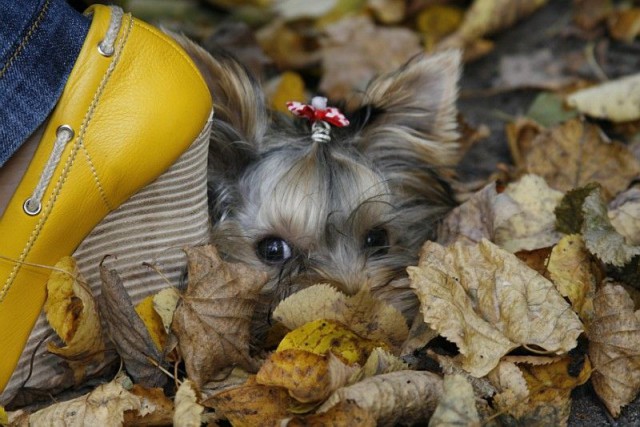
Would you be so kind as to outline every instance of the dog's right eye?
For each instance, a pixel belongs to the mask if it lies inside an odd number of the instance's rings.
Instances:
[[[259,258],[266,263],[271,264],[276,264],[281,263],[291,258],[292,254],[291,246],[283,239],[276,237],[266,237],[258,242],[256,248],[256,252]]]

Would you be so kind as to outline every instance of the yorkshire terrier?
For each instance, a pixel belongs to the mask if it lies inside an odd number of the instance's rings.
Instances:
[[[460,155],[456,102],[460,69],[460,53],[453,51],[415,57],[395,72],[374,79],[361,96],[360,105],[346,114],[350,126],[324,128],[324,135],[318,138],[316,126],[297,117],[286,117],[270,112],[259,84],[241,65],[226,54],[210,54],[183,38],[178,38],[204,75],[214,99],[215,109],[209,161],[210,207],[213,226],[212,241],[223,256],[232,261],[243,262],[268,271],[270,277],[264,291],[266,313],[280,300],[302,288],[317,283],[328,283],[347,294],[353,294],[366,286],[376,296],[392,304],[410,320],[417,313],[418,301],[409,286],[406,267],[416,263],[422,243],[433,238],[438,221],[455,206],[454,194],[447,178]]]

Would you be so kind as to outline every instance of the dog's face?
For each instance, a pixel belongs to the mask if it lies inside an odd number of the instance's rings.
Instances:
[[[398,308],[409,318],[415,314],[417,301],[407,282],[406,267],[415,263],[422,243],[433,236],[435,225],[454,205],[452,192],[442,176],[458,159],[455,103],[460,60],[457,51],[415,58],[395,73],[381,77],[372,82],[363,96],[361,107],[347,115],[351,122],[349,127],[331,129],[331,142],[313,142],[309,123],[297,118],[270,117],[261,90],[241,66],[223,55],[212,58],[194,46],[183,43],[206,76],[216,105],[210,156],[210,198],[213,223],[213,242],[222,254],[232,260],[248,263],[268,271],[270,278],[264,292],[266,310],[291,293],[315,283],[329,283],[347,294],[353,294],[364,287]]]

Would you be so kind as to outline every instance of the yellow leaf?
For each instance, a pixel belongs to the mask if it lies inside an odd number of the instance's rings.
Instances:
[[[154,295],[150,295],[142,300],[135,308],[135,310],[145,325],[157,349],[162,352],[166,343],[167,338],[167,334],[164,327],[162,319],[157,313],[154,308]]]
[[[615,80],[602,83],[596,86],[580,90],[570,95],[567,100],[568,105],[573,107],[585,114],[593,117],[607,119],[616,122],[630,121],[640,119],[640,107],[637,102],[640,97],[640,74],[635,74]]]
[[[427,7],[420,12],[416,20],[417,30],[423,35],[426,49],[430,52],[436,46],[434,45],[445,36],[455,31],[460,25],[462,21],[464,13],[462,9],[456,7],[444,5],[433,5]]]
[[[331,353],[321,355],[298,349],[288,349],[273,353],[265,362],[256,376],[257,383],[267,386],[275,386],[285,388],[294,399],[302,403],[318,402],[327,398],[332,392],[346,384],[349,378],[358,370],[358,366],[350,367]]]
[[[608,24],[609,30],[612,38],[630,43],[640,34],[640,8],[637,7],[633,8],[617,10],[609,17]]]
[[[287,334],[281,342],[277,349],[278,352],[290,349],[295,349],[307,351],[319,355],[324,355],[330,352],[342,358],[350,364],[356,363],[363,364],[371,352],[376,347],[386,347],[384,343],[363,338],[359,336],[342,324],[332,320],[324,319],[320,319],[308,323],[298,328]]]
[[[593,299],[597,285],[601,278],[598,266],[587,249],[581,236],[576,234],[565,236],[552,250],[547,267],[552,280],[561,294],[570,300],[574,309],[583,321],[588,322],[593,318]]]
[[[265,88],[265,92],[269,100],[269,104],[273,110],[290,114],[287,108],[286,103],[289,101],[298,101],[302,102],[306,101],[305,88],[304,82],[302,78],[299,74],[292,71],[287,71],[267,84]]]
[[[78,384],[84,377],[87,368],[95,362],[100,362],[104,356],[101,324],[94,298],[88,286],[82,284],[82,278],[73,258],[64,256],[55,266],[58,271],[53,271],[47,283],[47,297],[44,307],[44,311],[51,326],[67,345],[59,347],[52,343],[48,343],[48,350],[66,359],[73,370],[75,379]]]
[[[216,413],[225,418],[234,426],[239,427],[245,426],[249,427],[275,425],[277,421],[290,415],[289,408],[296,403],[284,388],[260,385],[249,379],[245,385],[218,393],[203,402],[205,406],[215,409]]]
[[[297,292],[281,302],[273,312],[273,319],[292,330],[318,319],[330,319],[349,326],[350,330],[362,337],[377,341],[384,341],[397,349],[406,339],[408,335],[408,328],[405,319],[399,311],[385,302],[376,298],[365,288],[352,296],[347,296],[328,284],[318,284]]]
[[[581,323],[551,282],[530,269],[513,255],[499,248],[486,239],[474,246],[458,243],[445,248],[434,242],[427,242],[423,247],[418,267],[407,267],[412,288],[416,290],[425,322],[458,347],[463,368],[475,376],[480,377],[485,375],[498,364],[500,358],[514,348],[524,345],[532,345],[542,348],[551,353],[561,354],[575,347],[577,338],[582,331]]]
[[[7,425],[9,421],[8,418],[8,416],[3,406],[0,406],[0,425]]]

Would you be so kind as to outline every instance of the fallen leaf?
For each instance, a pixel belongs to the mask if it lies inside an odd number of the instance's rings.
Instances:
[[[48,351],[65,359],[74,372],[74,379],[76,384],[80,384],[85,377],[89,367],[95,363],[100,363],[104,358],[104,345],[99,315],[93,295],[89,287],[83,283],[83,279],[77,267],[75,260],[71,257],[64,257],[55,266],[47,283],[47,298],[44,305],[44,311],[52,328],[64,342],[65,346],[59,347],[50,341],[47,345]]]
[[[168,287],[160,291],[153,296],[153,305],[155,312],[160,316],[164,328],[167,334],[169,334],[171,330],[171,325],[174,313],[181,296],[180,292],[175,287]]]
[[[538,272],[542,276],[550,280],[549,272],[547,267],[548,263],[549,256],[552,250],[552,246],[531,251],[520,251],[513,254],[526,264],[530,268]]]
[[[616,231],[609,219],[606,204],[599,189],[594,189],[585,199],[582,208],[584,219],[582,226],[582,232],[587,248],[602,261],[613,266],[621,267],[630,262],[634,256],[640,255],[640,246],[631,246],[625,243],[624,237]]]
[[[349,383],[355,383],[365,378],[397,371],[408,369],[408,365],[401,359],[383,349],[378,347],[373,350],[360,370],[349,378]]]
[[[530,150],[535,137],[544,131],[544,127],[538,123],[530,119],[522,117],[518,117],[515,121],[508,123],[505,127],[505,131],[510,152],[517,170],[526,170],[526,160],[525,156]]]
[[[286,71],[270,81],[266,84],[264,89],[270,104],[272,110],[290,114],[286,104],[290,101],[298,101],[303,102],[306,100],[305,91],[305,85],[303,79],[299,74],[292,71]]]
[[[611,414],[616,418],[620,413],[620,409],[632,401],[640,391],[640,321],[634,314],[633,302],[621,286],[612,284],[605,284],[596,294],[594,301],[595,318],[588,327],[587,334],[589,341],[589,357],[593,366],[592,382],[596,392]]]
[[[175,411],[173,417],[173,425],[179,427],[198,427],[202,425],[201,416],[204,410],[204,407],[198,403],[198,397],[195,384],[189,380],[185,380],[177,390],[175,398]]]
[[[609,16],[613,10],[612,0],[573,0],[573,20],[582,30],[589,31],[593,30]]]
[[[140,398],[124,388],[122,382],[123,377],[118,377],[112,381],[99,386],[89,393],[74,399],[51,405],[30,415],[29,420],[29,425],[60,425],[71,426],[76,425],[99,426],[121,426],[124,421],[124,412],[129,411],[139,411],[141,407]]]
[[[526,116],[542,126],[549,128],[560,124],[566,121],[577,117],[578,113],[574,110],[565,107],[564,98],[556,93],[548,92],[539,93],[529,107]]]
[[[167,425],[172,423],[174,414],[174,406],[172,401],[164,395],[164,391],[160,388],[145,388],[135,383],[129,391],[140,399],[140,408],[136,411],[129,411],[125,412],[125,416],[124,425]]]
[[[360,369],[356,366],[349,366],[331,352],[321,355],[298,349],[288,349],[274,352],[263,364],[256,376],[256,382],[263,385],[281,387],[287,390],[292,397],[298,401],[303,403],[320,402],[327,398],[332,392],[346,384],[350,377]]]
[[[427,345],[430,341],[438,336],[438,333],[431,328],[423,320],[422,314],[418,312],[413,321],[409,331],[409,335],[403,344],[400,351],[399,355],[407,355]]]
[[[167,339],[167,335],[161,318],[154,309],[154,295],[149,295],[135,306],[135,311],[145,325],[149,334],[155,345],[158,351],[162,352],[165,346]]]
[[[561,232],[567,234],[574,234],[581,233],[584,221],[584,216],[582,210],[585,198],[594,191],[601,187],[598,183],[593,182],[582,187],[573,189],[567,192],[556,208],[554,212],[556,216],[556,229]]]
[[[367,0],[367,7],[371,10],[378,21],[384,24],[396,24],[402,21],[405,16],[406,7],[404,0]]]
[[[466,201],[461,205],[452,210],[442,222],[439,227],[438,232],[438,242],[443,245],[448,246],[458,241],[470,244],[475,244],[484,239],[492,240],[494,235],[493,220],[495,214],[494,209],[495,200],[497,195],[496,184],[492,181],[482,189],[474,194]]]
[[[610,81],[608,81],[595,86],[577,91],[567,97],[567,103],[588,116],[605,119],[615,122],[619,122],[630,121],[640,119],[640,74],[635,74]]]
[[[585,323],[593,318],[593,299],[597,286],[602,278],[598,265],[588,251],[580,235],[573,234],[564,237],[553,249],[549,258],[548,269],[551,279],[562,296],[568,297],[574,310]]]
[[[216,377],[222,369],[235,365],[254,371],[258,368],[249,353],[250,324],[260,291],[267,279],[266,273],[256,271],[243,264],[226,263],[220,259],[213,245],[187,249],[189,282],[181,304],[176,309],[173,320],[172,329],[178,338],[180,351],[184,359],[188,377],[199,387]]]
[[[442,394],[442,379],[437,375],[427,371],[399,371],[367,378],[353,385],[339,389],[330,396],[320,407],[317,412],[322,413],[327,411],[338,403],[352,401],[371,415],[376,421],[378,425],[392,425],[404,421],[415,423],[428,419],[436,408],[439,398]]]
[[[201,403],[206,406],[214,409],[222,417],[226,418],[234,426],[261,426],[278,425],[278,421],[290,416],[289,408],[295,405],[295,401],[284,388],[260,385],[250,380],[245,385],[219,393]]]
[[[624,236],[626,245],[640,245],[640,189],[632,188],[618,195],[615,199],[611,201],[608,207],[608,216],[613,226],[617,232]]]
[[[398,348],[406,339],[408,335],[408,327],[402,314],[396,309],[385,302],[376,298],[365,288],[353,296],[347,296],[328,284],[319,284],[304,289],[291,295],[280,303],[273,312],[273,319],[281,323],[290,330],[296,329],[310,322],[320,319],[333,320],[349,326],[349,329],[362,337],[375,341],[382,341]]]
[[[416,25],[418,32],[422,35],[424,44],[427,51],[432,51],[439,41],[456,30],[462,22],[464,11],[457,7],[446,5],[435,4],[426,7],[419,13],[416,19]]]
[[[520,19],[532,13],[545,4],[549,0],[475,0],[465,13],[464,19],[457,31],[442,41],[440,47],[444,49],[462,47],[472,41],[502,30],[508,28]]]
[[[551,188],[564,192],[594,182],[600,183],[607,193],[608,198],[626,189],[630,181],[640,174],[640,164],[631,154],[626,146],[616,142],[609,142],[605,140],[601,131],[597,126],[577,119],[573,119],[546,131],[537,136],[528,152],[523,154],[526,159],[526,167],[529,172],[543,177]]]
[[[576,340],[582,329],[581,323],[555,288],[553,284],[529,268],[515,257],[485,239],[477,245],[471,246],[458,243],[446,248],[429,241],[423,247],[418,267],[408,267],[412,288],[416,290],[425,322],[458,347],[463,368],[475,376],[484,376],[496,366],[502,356],[518,346],[534,346],[556,354],[567,352],[577,344]]]
[[[525,378],[522,372],[514,362],[502,360],[497,366],[488,373],[487,378],[491,382],[498,392],[493,397],[494,405],[498,411],[512,412],[523,402],[528,402],[530,392]]]
[[[402,27],[376,27],[370,18],[366,16],[356,16],[343,19],[324,28],[325,35],[320,40],[322,60],[322,77],[318,89],[329,98],[336,100],[345,99],[346,95],[355,91],[362,91],[374,76],[397,69],[412,57],[421,51],[418,36],[410,30]],[[385,45],[385,50],[379,47]]]
[[[5,407],[0,406],[0,425],[7,425],[9,422],[9,418],[4,408]]]
[[[326,319],[318,319],[305,324],[288,333],[282,340],[277,348],[277,352],[290,349],[304,350],[319,355],[324,355],[330,352],[340,357],[349,364],[357,363],[361,364],[365,362],[372,350],[377,347],[384,347],[386,343],[361,337],[339,322]]]
[[[325,427],[376,427],[376,421],[368,411],[362,408],[352,401],[344,401],[336,404],[327,411],[322,413],[314,414],[303,417],[296,417],[289,419],[285,425],[288,427],[304,427],[308,426]]]
[[[145,325],[136,312],[129,296],[116,270],[109,270],[105,265],[100,264],[100,273],[102,281],[101,290],[102,303],[99,307],[101,316],[106,323],[108,333],[124,363],[125,368],[134,381],[146,387],[156,387],[164,385],[168,377],[157,367],[164,365],[162,353],[158,350]]]
[[[608,17],[608,26],[610,35],[613,39],[631,43],[640,33],[640,8],[631,8],[617,10]]]
[[[477,397],[486,398],[491,398],[497,393],[497,389],[492,384],[487,377],[478,378],[471,375],[462,368],[457,358],[443,355],[437,353],[431,349],[427,349],[427,355],[438,363],[443,375],[459,375],[464,376],[471,385]]]
[[[274,19],[268,24],[256,31],[256,37],[258,42],[268,57],[272,59],[279,69],[300,69],[311,65],[317,63],[321,60],[321,53],[315,49],[310,49],[309,45],[315,45],[314,41],[308,39],[290,26],[283,19]]]
[[[555,219],[554,209],[563,197],[561,192],[549,188],[543,178],[535,175],[525,175],[518,182],[510,183],[504,191],[496,196],[493,207],[494,215],[493,223],[494,233],[493,241],[504,249],[512,253],[524,250],[533,250],[552,246],[561,238],[561,234],[555,230]]]
[[[445,375],[443,382],[443,394],[433,415],[429,421],[429,426],[455,426],[459,425],[472,426],[481,426],[478,412],[475,405],[475,396],[471,385],[463,375]]]

